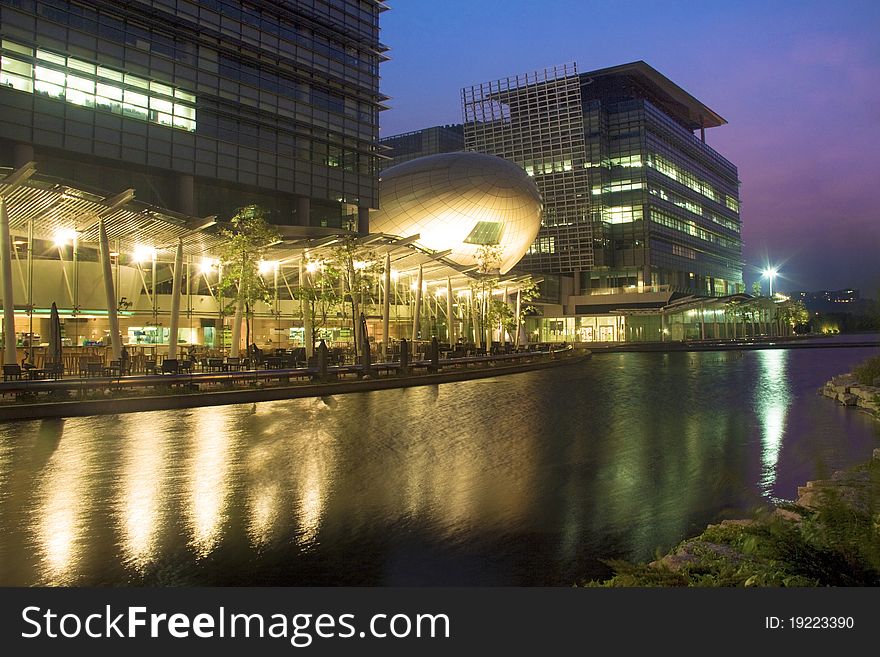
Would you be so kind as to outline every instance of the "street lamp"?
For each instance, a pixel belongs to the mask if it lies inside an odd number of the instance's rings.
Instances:
[[[776,267],[767,267],[763,272],[763,276],[767,277],[769,281],[769,296],[772,297],[773,295],[772,286],[774,277],[777,275],[778,271]]]

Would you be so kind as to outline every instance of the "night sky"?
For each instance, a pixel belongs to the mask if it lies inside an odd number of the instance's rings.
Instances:
[[[861,288],[862,296],[876,298],[880,292],[880,1],[799,2],[778,0],[677,2],[576,0],[388,0],[391,10],[381,14],[381,41],[390,47],[392,60],[381,65],[382,91],[392,97],[390,110],[380,114],[381,136],[461,121],[460,87],[574,61],[581,72],[642,59],[724,117],[729,125],[707,130],[707,142],[738,167],[741,186],[746,291],[768,261],[781,267],[774,291]]]

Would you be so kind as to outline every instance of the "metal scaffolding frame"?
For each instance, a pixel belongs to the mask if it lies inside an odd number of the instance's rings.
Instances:
[[[572,63],[462,88],[462,108],[466,150],[493,154],[516,163],[534,178],[544,201],[542,226],[534,244],[521,263],[523,269],[548,273],[563,273],[590,269],[593,265],[592,235],[590,217],[589,173],[580,85],[576,64]]]

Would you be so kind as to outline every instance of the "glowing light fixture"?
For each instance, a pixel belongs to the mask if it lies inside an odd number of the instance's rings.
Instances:
[[[769,296],[773,297],[773,291],[772,287],[774,279],[778,273],[778,269],[775,267],[767,267],[762,271],[763,276],[768,278],[769,284]]]
[[[307,272],[311,273],[315,273],[319,268],[319,263],[318,263],[314,261],[311,261],[307,263],[306,268]]]
[[[77,237],[77,231],[70,229],[61,229],[56,232],[54,236],[54,243],[58,248],[65,246]]]
[[[261,260],[258,267],[260,275],[266,275],[272,273],[273,271],[277,270],[279,263],[278,261],[269,261]]]
[[[138,263],[155,260],[156,256],[156,250],[155,248],[143,245],[135,245],[133,253],[133,260]]]
[[[200,274],[207,274],[211,272],[216,263],[214,259],[208,258],[202,258],[200,265]]]

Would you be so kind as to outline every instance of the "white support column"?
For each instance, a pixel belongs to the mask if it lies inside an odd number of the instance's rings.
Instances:
[[[390,314],[391,280],[391,262],[390,253],[386,253],[384,275],[383,313],[382,354],[384,362],[388,360],[388,348],[389,336]]]
[[[28,222],[27,260],[27,303],[29,322],[28,332],[29,334],[29,340],[33,340],[34,328],[33,324],[34,316],[34,299],[33,290],[34,268],[33,254],[34,246],[34,222],[32,217]]]
[[[168,358],[172,360],[177,358],[180,306],[181,295],[180,290],[182,282],[183,260],[183,249],[182,240],[178,238],[178,243],[174,263],[174,267],[172,280],[170,328],[168,354]]]
[[[522,344],[521,337],[523,330],[521,323],[521,314],[522,310],[521,295],[521,289],[518,289],[517,292],[515,306],[515,334],[513,337],[513,342],[516,347]]]
[[[422,296],[423,276],[423,268],[421,264],[418,270],[417,283],[415,293],[415,300],[412,325],[412,339],[413,353],[415,353],[415,342],[417,339],[420,320]]]
[[[303,320],[303,336],[306,358],[311,358],[314,354],[314,340],[311,313],[311,307],[309,302],[305,297],[304,288],[312,282],[306,278],[307,274],[304,264],[303,258],[301,257],[299,267],[299,280],[301,299],[301,312]]]
[[[473,290],[472,289],[469,298],[469,311],[472,328],[475,349],[480,347],[481,340],[479,326],[478,327],[477,307],[478,301]]]
[[[104,282],[105,298],[107,307],[112,358],[114,360],[120,360],[122,347],[119,323],[117,311],[117,301],[113,277],[110,254],[109,242],[103,217],[99,219],[99,237],[100,255]]]
[[[231,335],[230,356],[232,358],[238,358],[240,351],[241,326],[243,311],[243,302],[240,298],[236,304],[236,308],[234,316]]]
[[[451,283],[451,277],[447,276],[446,312],[447,316],[447,340],[450,344],[450,348],[455,344],[455,319],[453,315],[453,291]]]
[[[8,215],[6,209],[6,200],[0,196],[0,276],[2,276],[3,310],[4,364],[17,364],[16,340],[15,335],[13,286],[12,273],[12,242],[10,234]]]

